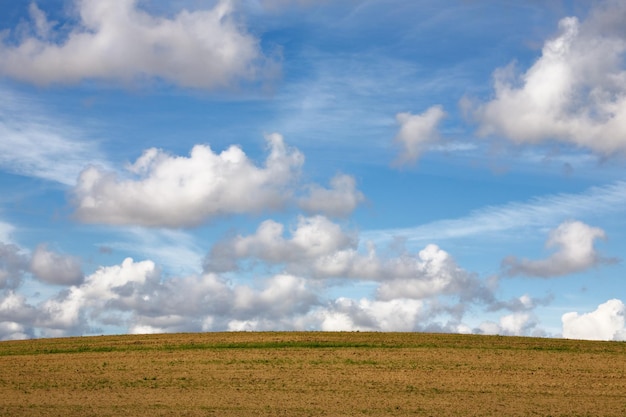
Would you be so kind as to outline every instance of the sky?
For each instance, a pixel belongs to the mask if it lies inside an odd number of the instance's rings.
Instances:
[[[0,0],[0,339],[176,332],[291,330],[448,332],[626,341],[626,221],[626,3],[622,1],[394,0],[112,0]]]

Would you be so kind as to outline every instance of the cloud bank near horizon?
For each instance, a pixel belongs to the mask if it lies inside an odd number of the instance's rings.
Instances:
[[[481,277],[460,267],[451,255],[432,243],[418,252],[379,252],[372,243],[363,242],[355,231],[347,231],[324,216],[318,215],[313,217],[302,217],[287,236],[283,225],[274,221],[265,221],[254,234],[225,238],[209,251],[201,274],[169,276],[152,260],[136,261],[128,257],[118,265],[102,266],[87,276],[81,275],[79,259],[50,251],[47,246],[41,245],[31,254],[17,245],[3,245],[0,249],[0,276],[3,280],[0,298],[0,339],[99,334],[112,324],[132,333],[252,330],[437,331],[485,334],[556,336],[543,331],[533,310],[552,301],[525,295],[505,301],[497,296],[499,280],[494,277]],[[614,300],[590,313],[568,313],[563,316],[563,337],[621,340],[625,333],[621,300]],[[30,303],[19,291],[29,274],[62,288],[37,304]],[[328,292],[348,282],[357,282],[371,286],[371,295],[360,298],[328,297]],[[479,311],[500,315],[497,321],[488,320],[475,324],[466,320]],[[247,283],[231,280],[232,273],[250,278]],[[612,324],[598,334],[596,321]],[[68,276],[80,276],[73,283]]]

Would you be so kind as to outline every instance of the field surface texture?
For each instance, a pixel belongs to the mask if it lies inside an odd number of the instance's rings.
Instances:
[[[0,416],[403,416],[626,416],[626,343],[465,335],[385,333],[207,333],[48,339],[0,343]]]

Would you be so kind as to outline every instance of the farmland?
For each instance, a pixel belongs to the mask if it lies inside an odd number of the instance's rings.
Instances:
[[[413,415],[436,416],[626,416],[626,343],[467,335],[404,333],[363,333],[269,332],[265,333],[211,333],[89,337],[0,342],[0,416],[404,416]]]

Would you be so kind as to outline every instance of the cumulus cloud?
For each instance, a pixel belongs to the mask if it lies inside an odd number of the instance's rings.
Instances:
[[[497,323],[492,321],[483,322],[475,331],[476,333],[494,335],[521,336],[526,336],[531,335],[540,336],[542,335],[540,331],[534,331],[538,323],[533,314],[528,312],[514,312],[514,313],[502,316]]]
[[[480,302],[488,305],[495,302],[490,284],[471,273],[458,266],[451,255],[434,244],[429,244],[417,253],[379,254],[373,244],[366,244],[367,249],[364,253],[356,248],[342,249],[315,259],[310,265],[309,274],[318,278],[347,278],[358,281],[368,281],[377,283],[375,294],[377,300],[386,301],[397,299],[434,300],[452,299],[460,302],[451,308],[443,307],[446,303],[442,301],[442,308],[447,308],[448,313],[457,317],[462,316],[467,308],[474,303]]]
[[[563,337],[574,339],[601,340],[613,340],[626,341],[626,306],[620,299],[612,299],[598,306],[596,310],[588,313],[580,314],[576,312],[568,312],[562,316],[563,332]]]
[[[260,311],[265,319],[278,319],[308,312],[312,306],[317,304],[317,297],[311,287],[307,285],[307,279],[286,274],[281,274],[272,277],[264,282],[264,287],[258,290],[245,286],[239,286],[235,288],[234,307],[236,317],[257,316]]]
[[[309,214],[318,213],[333,217],[345,217],[351,214],[359,204],[365,200],[364,196],[356,187],[356,182],[354,177],[343,174],[339,174],[331,179],[329,189],[320,186],[316,184],[310,185],[308,190],[309,196],[299,199],[299,207]]]
[[[15,244],[8,244],[0,242],[0,289],[15,289],[20,286],[26,274],[31,274],[42,281],[47,283],[59,285],[72,285],[80,283],[83,277],[80,260],[72,256],[60,254],[49,250],[46,244],[40,244],[32,253]]]
[[[298,175],[304,159],[300,152],[285,145],[281,134],[271,134],[266,137],[270,151],[263,167],[256,166],[239,147],[233,146],[218,154],[206,145],[196,145],[192,150],[189,157],[172,156],[158,149],[149,149],[127,169],[135,178],[121,178],[115,173],[92,166],[82,171],[73,192],[77,218],[83,222],[154,227],[187,227],[197,225],[215,216],[256,212],[280,208],[290,196],[290,185]]]
[[[9,288],[15,288],[19,286],[22,280],[24,273],[28,271],[28,255],[18,246],[14,244],[7,244],[0,242],[0,289]]]
[[[87,308],[91,310],[95,316],[101,313],[105,306],[114,304],[118,310],[137,301],[134,297],[136,290],[144,288],[151,282],[159,278],[159,272],[152,261],[136,262],[127,257],[120,265],[101,268],[86,278],[83,284],[74,286],[55,297],[44,302],[40,308],[40,313],[36,324],[43,329],[46,335],[65,335],[88,330]]]
[[[541,334],[536,329],[537,322],[533,314],[529,312],[508,314],[502,317],[498,323],[492,322],[482,323],[480,327],[473,329],[462,321],[462,317],[452,314],[454,309],[465,309],[461,304],[451,304],[445,305],[438,299],[423,299],[401,298],[385,300],[363,298],[359,300],[341,297],[322,308],[318,308],[307,317],[310,323],[315,323],[315,328],[325,331],[414,331],[464,333],[515,335]]]
[[[63,290],[35,306],[29,305],[24,297],[11,290],[6,290],[0,297],[0,338],[51,337],[102,333],[103,327],[110,326],[133,333],[241,330],[363,330],[386,331],[468,331],[469,327],[461,322],[465,311],[480,303],[490,303],[491,297],[476,296],[477,290],[485,290],[480,284],[467,278],[470,274],[457,268],[447,254],[433,246],[421,254],[420,263],[415,280],[423,284],[413,288],[410,280],[395,283],[397,293],[384,298],[378,291],[373,299],[325,298],[321,295],[327,293],[329,283],[285,272],[258,277],[244,285],[212,272],[171,278],[163,274],[155,263],[149,260],[138,262],[128,258],[118,265],[100,267],[80,283]],[[528,327],[518,320],[506,319],[501,326],[512,334]],[[528,309],[520,313],[529,313],[533,301],[522,298]],[[457,276],[451,278],[451,269]],[[402,284],[408,289],[402,292]]]
[[[56,31],[53,22],[48,21],[43,11],[34,4],[30,7],[32,34],[12,42],[3,41],[0,45],[0,73],[17,79],[42,85],[54,83],[76,83],[88,78],[128,82],[137,79],[156,77],[184,87],[211,89],[231,86],[238,80],[252,80],[270,75],[275,64],[262,54],[259,40],[249,33],[234,19],[232,2],[223,0],[210,9],[193,11],[183,10],[173,17],[155,16],[139,8],[136,0],[122,0],[111,2],[95,0],[74,0],[74,9],[78,13],[74,24],[66,23]]]
[[[466,100],[462,102],[480,125],[478,134],[503,136],[516,143],[537,143],[548,140],[555,140],[587,148],[602,155],[626,151],[626,138],[623,133],[626,126],[626,69],[624,58],[626,50],[626,34],[623,30],[623,23],[626,18],[626,5],[619,1],[610,0],[598,3],[587,19],[581,22],[576,17],[568,17],[560,20],[558,34],[544,43],[541,55],[533,65],[520,75],[516,74],[514,64],[496,70],[494,74],[494,98],[487,103],[473,104]]]
[[[339,225],[332,222],[325,217],[319,215],[311,217],[299,217],[296,227],[292,230],[290,240],[284,237],[285,229],[283,225],[272,220],[264,221],[253,235],[245,236],[239,236],[219,242],[212,248],[205,260],[205,270],[220,272],[238,269],[238,260],[252,258],[276,264],[306,262],[337,251],[343,248],[354,245],[354,238],[349,234],[344,232]]]
[[[496,282],[484,280],[460,267],[449,253],[432,244],[415,254],[398,246],[379,252],[373,244],[359,242],[358,234],[346,231],[338,224],[321,215],[299,218],[291,229],[271,220],[263,222],[253,234],[228,238],[217,244],[207,256],[204,273],[169,276],[151,259],[138,262],[129,257],[117,265],[103,266],[72,285],[66,278],[74,273],[79,276],[80,266],[75,259],[55,253],[42,244],[30,254],[14,244],[0,247],[0,265],[3,270],[11,270],[18,280],[0,290],[0,339],[100,334],[112,329],[137,333],[245,330],[347,330],[468,332],[473,329],[463,322],[467,313],[479,308],[489,312],[504,310],[512,312],[495,324],[500,334],[529,334],[534,328],[533,308],[545,302],[526,295],[507,301],[499,301],[494,293]],[[33,306],[18,292],[20,283],[29,278],[29,272],[53,283],[69,285]],[[354,299],[332,295],[347,279],[368,288],[369,296]],[[267,269],[255,267],[256,259]],[[473,331],[484,333],[486,325]],[[171,237],[181,236],[177,231]]]
[[[254,234],[238,236],[223,240],[208,254],[204,273],[168,276],[151,260],[137,262],[128,257],[120,265],[104,266],[80,280],[77,260],[55,253],[42,244],[30,255],[14,245],[2,246],[2,267],[17,272],[12,275],[21,279],[31,273],[48,282],[69,285],[33,307],[17,292],[20,281],[5,286],[0,296],[0,339],[28,337],[51,337],[87,334],[100,334],[109,327],[134,333],[233,330],[357,330],[398,331],[402,330],[455,331],[469,328],[461,322],[465,313],[477,306],[494,305],[494,309],[515,309],[503,303],[498,306],[491,287],[475,275],[460,268],[449,254],[435,245],[429,245],[417,253],[409,253],[399,247],[379,254],[373,245],[361,246],[356,233],[344,231],[340,225],[321,215],[307,217],[301,216],[292,229],[270,220],[263,222]],[[346,279],[371,285],[371,296],[358,300],[331,296],[333,287],[341,284]],[[527,307],[523,312],[531,311],[533,300],[527,297],[519,300]],[[259,259],[268,269],[246,268]],[[230,272],[238,269],[236,281]]]
[[[77,257],[59,254],[49,250],[46,244],[41,244],[36,249],[32,255],[30,262],[30,270],[36,277],[43,281],[51,284],[64,285],[72,285],[79,284],[83,278],[83,274],[80,261]]]
[[[395,141],[400,147],[400,154],[397,159],[396,163],[400,165],[415,162],[421,155],[426,150],[427,146],[439,140],[440,136],[437,130],[439,123],[442,121],[446,114],[442,106],[438,105],[431,107],[421,114],[414,115],[410,113],[397,113],[396,120],[400,127],[399,131],[395,137]]]
[[[58,254],[48,250],[46,245],[39,245],[33,254],[15,244],[7,244],[0,242],[0,323],[4,323],[7,334],[0,332],[0,339],[30,337],[34,336],[33,329],[34,324],[39,315],[38,310],[27,302],[26,298],[17,292],[26,280],[34,276],[45,282],[60,285],[69,285],[78,283],[83,279],[79,260],[73,257]],[[12,337],[10,333],[11,328],[17,332]]]
[[[27,333],[26,329],[18,323],[12,322],[0,322],[0,340],[23,340],[27,339],[32,338],[32,334]]]
[[[32,326],[36,319],[38,314],[37,309],[29,304],[25,297],[12,290],[7,290],[0,297],[0,322],[5,324],[5,334],[0,328],[0,339],[6,339],[25,338],[21,335],[33,335],[33,330]]]
[[[324,331],[413,331],[417,330],[424,315],[424,303],[418,300],[406,299],[399,299],[386,301],[362,299],[358,301],[342,297],[333,302],[331,306],[316,313],[320,322],[320,329]]]
[[[375,301],[388,302],[399,299],[414,300],[438,300],[439,308],[458,320],[470,306],[478,302],[493,305],[494,309],[510,308],[504,303],[497,304],[490,285],[475,275],[458,266],[450,254],[431,243],[418,253],[398,252],[379,254],[374,245],[365,242],[362,249],[357,233],[345,233],[339,225],[322,216],[300,217],[297,227],[290,231],[292,237],[286,237],[284,226],[272,220],[264,221],[253,235],[228,238],[215,245],[205,259],[205,269],[209,272],[224,272],[248,268],[258,260],[269,266],[276,266],[290,273],[323,282],[331,281],[336,282],[347,279],[358,282],[371,282],[376,286],[374,291]],[[332,317],[344,317],[339,312],[333,310]]]
[[[579,221],[566,221],[551,232],[545,246],[550,249],[555,248],[556,252],[546,259],[538,260],[519,259],[513,256],[506,258],[503,262],[505,274],[513,276],[518,275],[547,278],[581,272],[602,263],[615,261],[601,257],[596,250],[594,244],[597,239],[605,239],[606,235],[602,229],[590,226]]]
[[[277,323],[283,323],[282,328],[294,328],[293,317],[309,312],[318,302],[315,288],[310,287],[304,278],[286,274],[275,275],[265,280],[257,287],[242,285],[232,285],[225,279],[215,274],[207,274],[165,279],[153,261],[136,262],[128,258],[119,265],[99,268],[95,273],[87,277],[82,285],[76,286],[43,303],[39,310],[37,325],[45,335],[83,334],[106,323],[109,317],[115,317],[116,325],[126,325],[131,333],[218,330],[228,330],[240,323],[256,323],[257,327],[267,322],[269,328],[276,328]]]
[[[429,244],[415,256],[404,256],[387,262],[384,268],[383,277],[384,281],[378,289],[378,297],[384,300],[388,300],[402,297],[420,299],[442,294],[454,294],[464,297],[471,297],[477,288],[478,283],[473,281],[472,276],[457,265],[450,255],[436,245]]]

